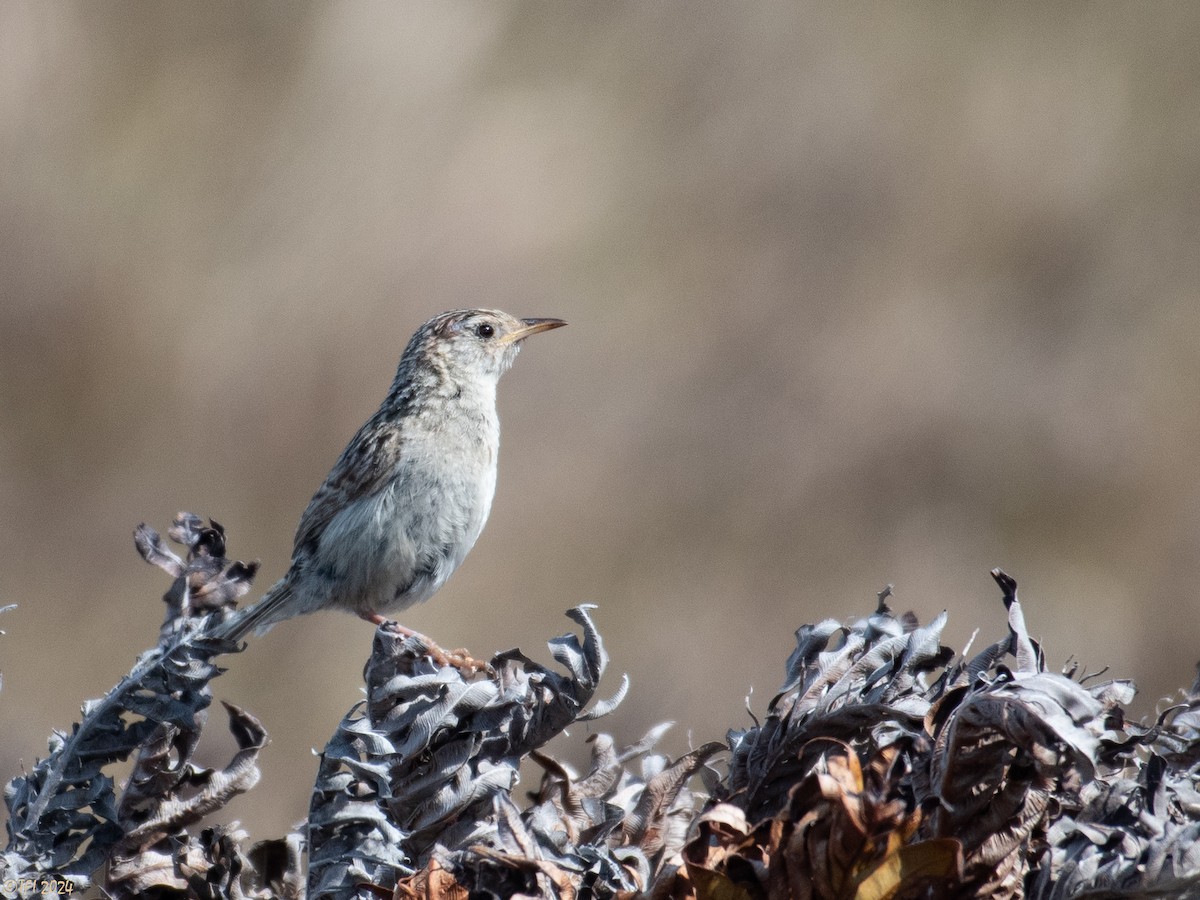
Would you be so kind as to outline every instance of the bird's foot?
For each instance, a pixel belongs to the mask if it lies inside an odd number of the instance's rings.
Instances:
[[[468,677],[481,673],[491,676],[496,674],[490,663],[473,658],[467,649],[463,648],[447,651],[434,643],[431,647],[431,656],[438,665],[449,665]]]
[[[415,637],[427,645],[429,656],[436,665],[453,667],[467,677],[483,672],[489,675],[496,674],[489,663],[473,658],[465,647],[447,651],[427,636],[376,613],[361,617],[381,627],[386,627],[408,637]]]

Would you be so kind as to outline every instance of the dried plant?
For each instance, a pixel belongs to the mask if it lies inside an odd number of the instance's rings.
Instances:
[[[579,781],[538,749],[573,723],[591,720],[612,710],[625,691],[586,710],[608,661],[603,645],[585,606],[567,613],[583,630],[582,640],[572,633],[550,642],[552,655],[567,671],[560,675],[511,650],[493,658],[491,678],[471,681],[456,669],[433,667],[420,641],[380,629],[367,670],[368,700],[350,712],[324,752],[309,814],[310,897],[353,897],[356,883],[390,888],[405,874],[399,896],[422,896],[430,884],[448,876],[469,888],[508,897],[514,893],[551,894],[553,884],[576,885],[587,881],[601,896],[643,888],[669,842],[678,850],[694,811],[685,783],[706,758],[724,747],[711,743],[673,763],[660,755],[647,755],[658,733],[619,754],[605,735],[594,739],[591,772]],[[530,806],[520,811],[512,798],[521,761],[528,756],[538,761],[547,773]],[[626,770],[625,764],[640,757],[644,763],[640,777]]]
[[[779,690],[762,720],[672,760],[653,750],[665,725],[624,749],[602,734],[592,736],[589,770],[578,775],[543,749],[569,725],[610,713],[626,693],[593,703],[608,659],[587,606],[568,612],[581,631],[549,642],[560,672],[511,651],[494,657],[489,673],[468,675],[431,663],[422,640],[380,628],[366,669],[367,699],[350,710],[324,750],[304,832],[253,845],[241,828],[201,823],[258,780],[257,755],[267,735],[253,715],[225,704],[239,751],[219,772],[197,768],[190,760],[206,718],[217,656],[242,647],[210,638],[207,622],[222,620],[250,586],[256,566],[227,561],[221,526],[181,513],[169,535],[188,549],[182,560],[149,528],[137,529],[137,549],[173,577],[160,641],[104,699],[87,703],[73,732],[53,736],[50,754],[5,789],[10,815],[0,890],[5,898],[45,895],[43,877],[58,876],[81,890],[105,867],[103,887],[113,897],[294,898],[638,897],[653,898],[939,898],[1198,897],[1200,889],[1200,683],[1150,724],[1127,724],[1122,711],[1134,694],[1129,682],[1047,671],[1043,651],[1028,635],[1013,579],[996,570],[1007,612],[1008,635],[973,656],[958,656],[940,643],[945,613],[923,627],[912,614],[893,615],[884,590],[872,615],[847,625],[830,620],[800,628]],[[541,784],[522,801],[514,794],[523,760],[542,767]],[[130,758],[133,772],[118,789],[110,769]],[[710,763],[725,748],[729,751],[723,777]]]
[[[203,617],[249,591],[257,565],[225,560],[223,530],[215,522],[205,527],[198,517],[181,513],[169,534],[187,549],[186,560],[173,554],[155,531],[140,525],[134,539],[142,556],[174,576],[166,596],[167,613],[157,646],[140,657],[131,672],[101,700],[84,703],[81,720],[69,734],[54,733],[47,758],[38,761],[31,772],[14,778],[5,789],[9,840],[4,856],[6,881],[25,883],[27,889],[10,888],[11,896],[47,893],[34,887],[64,883],[81,890],[103,864],[110,864],[106,888],[113,896],[139,896],[153,886],[200,894],[199,884],[225,879],[238,843],[228,835],[188,834],[188,828],[258,781],[256,756],[267,736],[254,717],[227,704],[230,726],[240,749],[228,766],[219,771],[200,769],[190,763],[211,703],[210,682],[219,672],[212,659],[235,647],[205,638]],[[108,770],[133,756],[134,769],[119,794]]]
[[[1200,897],[1200,852],[1194,850],[1200,811],[1196,790],[1200,699],[1195,691],[1151,728],[1125,725],[1120,708],[1133,698],[1132,684],[1115,680],[1086,687],[1087,678],[1046,672],[1042,651],[1028,636],[1013,579],[995,569],[1008,611],[1009,635],[970,659],[957,659],[939,640],[944,614],[922,629],[912,616],[893,616],[882,593],[875,615],[847,626],[831,621],[799,629],[784,684],[761,725],[729,735],[733,754],[714,806],[701,817],[669,896],[753,897]],[[706,894],[716,882],[725,893]]]

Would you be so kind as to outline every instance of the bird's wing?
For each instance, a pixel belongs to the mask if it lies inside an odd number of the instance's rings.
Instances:
[[[402,437],[399,423],[384,421],[378,415],[364,424],[345,449],[327,478],[312,498],[301,517],[294,540],[293,561],[314,552],[326,528],[337,514],[351,504],[382,489],[394,475],[402,452]]]

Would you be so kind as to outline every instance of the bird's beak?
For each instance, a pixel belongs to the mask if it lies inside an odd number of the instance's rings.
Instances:
[[[500,339],[503,344],[519,342],[532,335],[541,332],[565,326],[567,322],[556,318],[526,318],[521,320],[523,327],[512,332]]]

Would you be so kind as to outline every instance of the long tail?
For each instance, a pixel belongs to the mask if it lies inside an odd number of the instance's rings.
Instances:
[[[290,617],[286,610],[286,602],[292,595],[291,584],[284,578],[279,581],[255,604],[240,610],[212,631],[212,636],[223,640],[238,641],[253,631],[260,636],[276,623]]]

